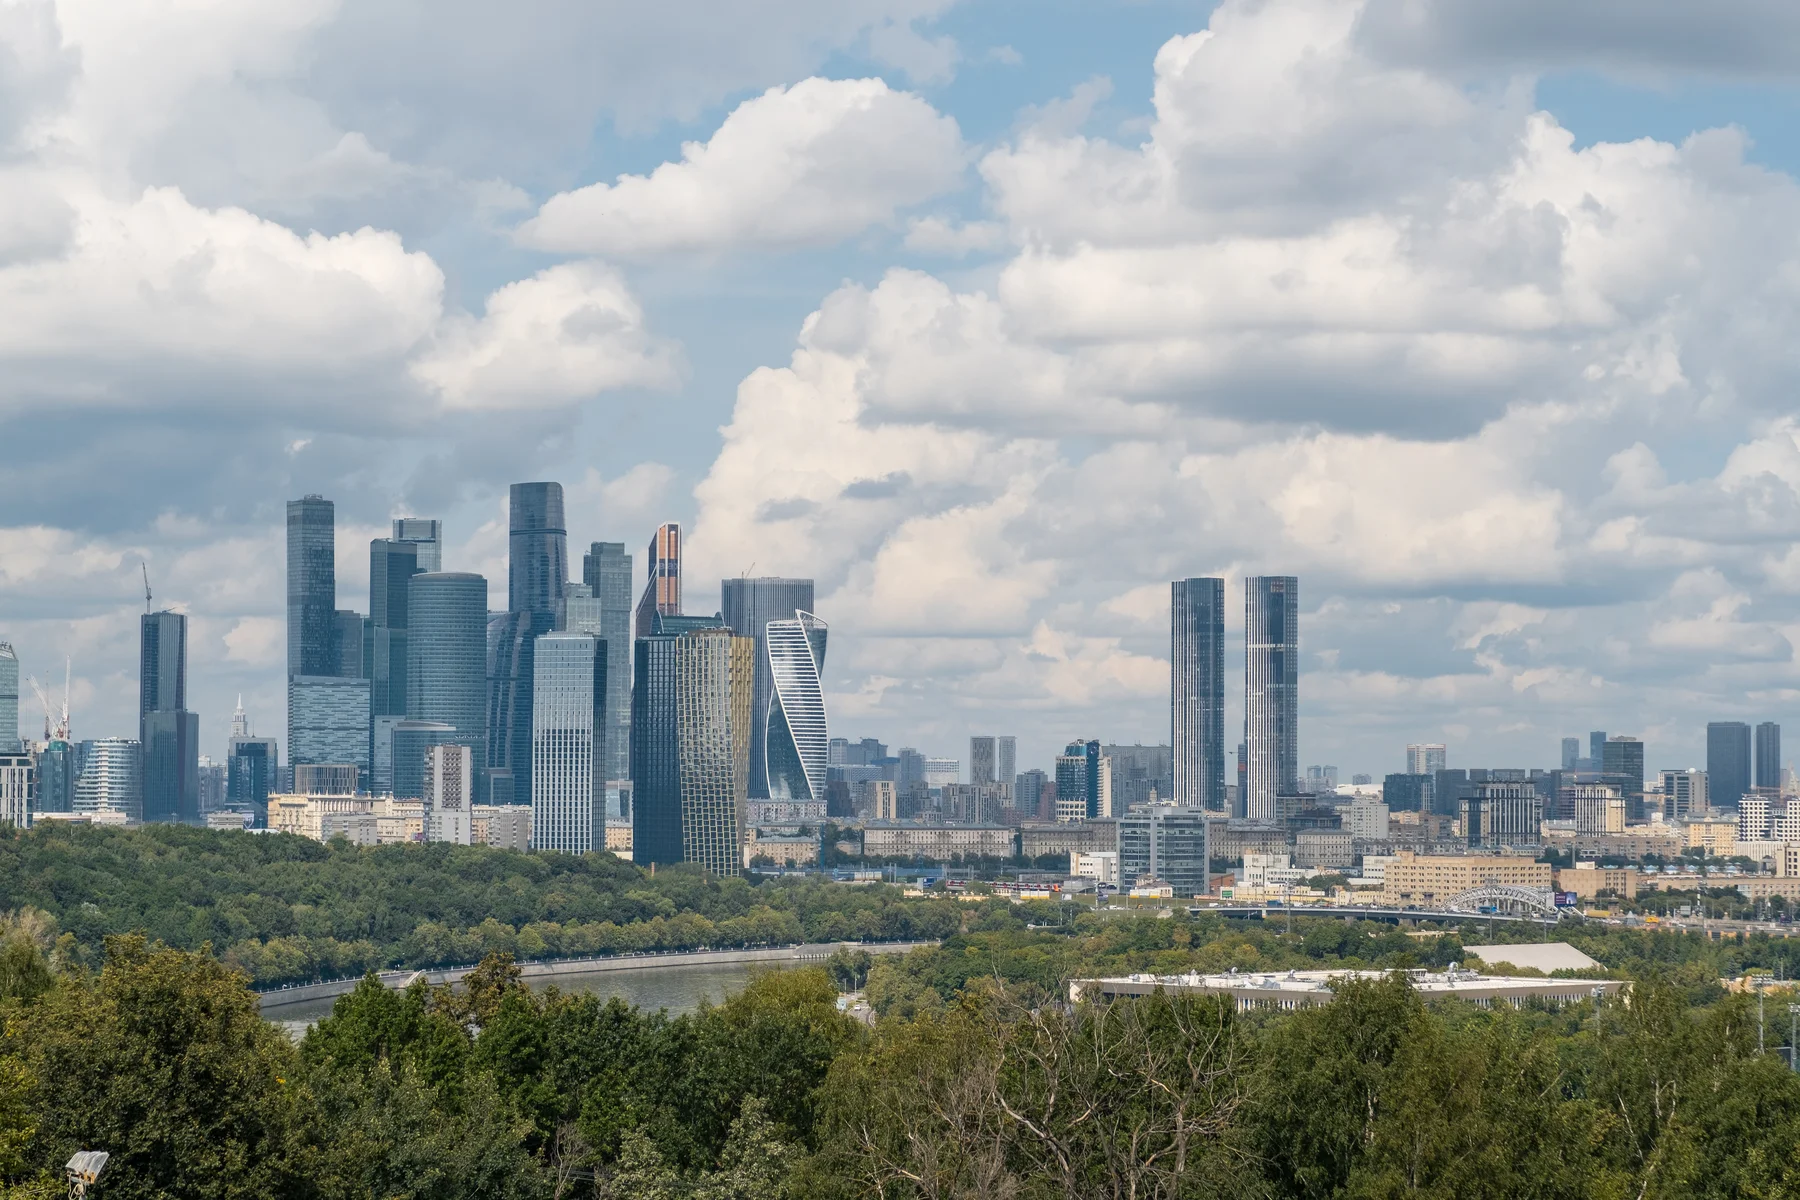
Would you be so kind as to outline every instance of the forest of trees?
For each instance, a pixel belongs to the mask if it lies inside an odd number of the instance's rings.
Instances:
[[[198,951],[203,945],[262,986],[357,976],[371,969],[430,967],[472,963],[491,953],[509,953],[521,960],[645,951],[786,944],[805,941],[936,939],[958,928],[959,906],[944,899],[903,898],[897,889],[840,888],[818,879],[720,880],[686,866],[649,873],[611,855],[529,854],[480,846],[421,845],[360,848],[341,842],[327,845],[290,835],[257,835],[169,825],[117,828],[48,823],[28,831],[0,827],[0,896],[8,908],[31,907],[49,913],[74,942],[69,954],[94,966],[108,935],[139,931],[171,947]]]
[[[109,936],[94,961],[46,913],[17,912],[0,927],[0,1173],[9,1197],[58,1195],[57,1167],[79,1148],[113,1154],[99,1197],[349,1197],[757,1200],[1200,1197],[1800,1197],[1800,1081],[1775,1049],[1759,1055],[1755,1000],[1720,989],[1718,972],[1758,964],[1792,974],[1787,942],[1612,931],[1583,939],[1613,973],[1635,976],[1627,999],[1555,1010],[1424,1004],[1399,975],[1343,987],[1332,1006],[1284,1014],[1240,1013],[1213,1000],[1163,998],[1068,1006],[1063,981],[1069,970],[1435,962],[1463,953],[1455,934],[1418,940],[1386,927],[1302,918],[1294,926],[1084,913],[1059,928],[1029,928],[1034,911],[996,902],[962,906],[962,928],[937,946],[890,958],[844,950],[825,967],[761,974],[727,1003],[674,1017],[584,995],[528,990],[508,957],[494,954],[462,985],[392,992],[367,978],[297,1044],[261,1017],[244,975],[215,958],[131,934]],[[839,1011],[839,989],[863,986],[880,1016],[868,1027]]]

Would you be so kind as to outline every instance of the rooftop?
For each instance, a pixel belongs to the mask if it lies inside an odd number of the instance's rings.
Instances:
[[[1381,980],[1394,972],[1375,970],[1332,970],[1241,973],[1234,969],[1228,973],[1168,975],[1143,974],[1070,982],[1071,1000],[1094,994],[1107,998],[1150,994],[1157,991],[1234,996],[1240,1009],[1258,1007],[1299,1008],[1325,1004],[1335,998],[1335,983],[1351,980]],[[1516,1005],[1530,997],[1561,1003],[1589,1000],[1596,989],[1612,995],[1624,985],[1616,980],[1553,979],[1488,975],[1453,965],[1442,973],[1415,968],[1404,972],[1414,989],[1427,999],[1455,997],[1486,1006],[1499,999]]]

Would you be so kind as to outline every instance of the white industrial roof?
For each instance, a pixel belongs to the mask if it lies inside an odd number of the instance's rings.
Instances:
[[[1465,953],[1478,958],[1485,964],[1509,963],[1516,967],[1542,971],[1547,974],[1564,969],[1584,970],[1599,967],[1599,963],[1568,943],[1562,942],[1524,943],[1505,945],[1464,946]]]

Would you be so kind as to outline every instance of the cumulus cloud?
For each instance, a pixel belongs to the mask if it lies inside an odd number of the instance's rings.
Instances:
[[[554,251],[634,256],[676,252],[719,252],[762,246],[779,247],[830,243],[894,218],[896,212],[954,187],[964,162],[957,124],[914,94],[892,90],[880,79],[836,80],[813,78],[786,88],[776,87],[736,107],[708,142],[685,144],[681,161],[663,164],[648,176],[624,176],[552,197],[518,235],[525,244]]]

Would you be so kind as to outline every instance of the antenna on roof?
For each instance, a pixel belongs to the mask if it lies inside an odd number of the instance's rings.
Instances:
[[[143,575],[145,590],[146,613],[151,613],[152,596],[150,584],[147,573],[147,564],[141,559],[140,564]]]

